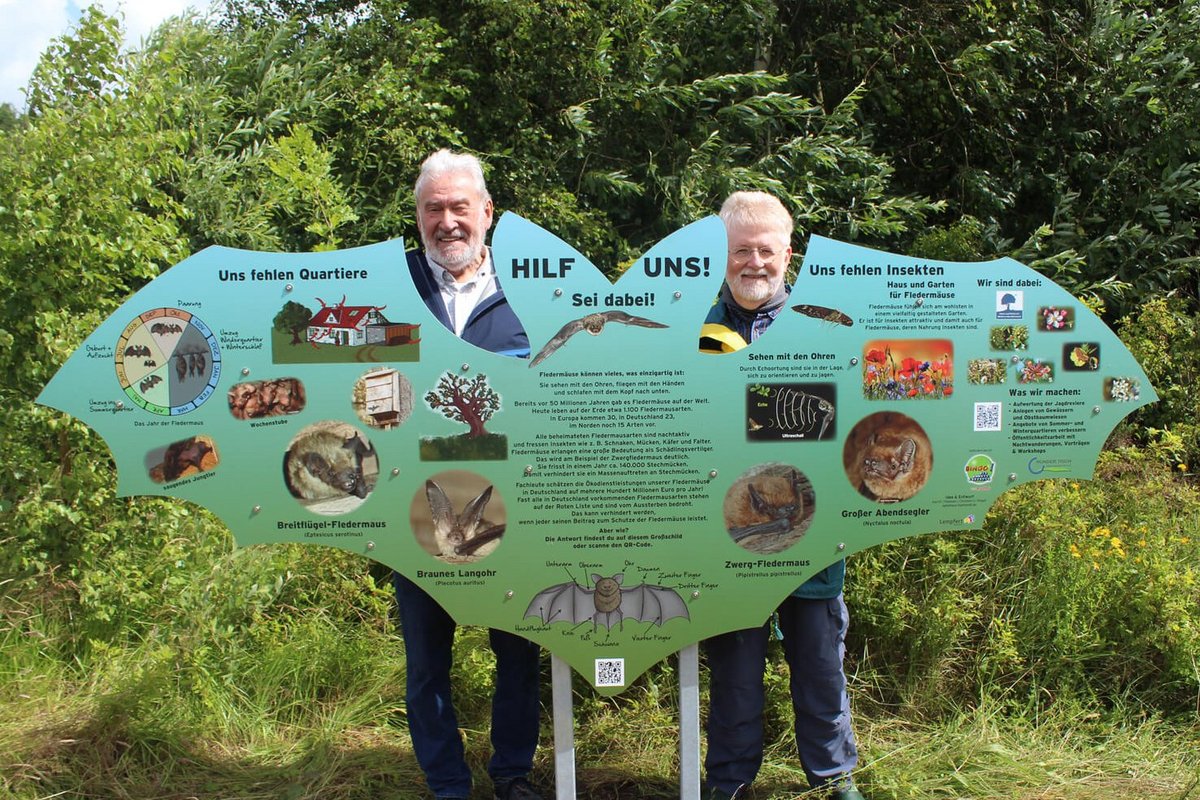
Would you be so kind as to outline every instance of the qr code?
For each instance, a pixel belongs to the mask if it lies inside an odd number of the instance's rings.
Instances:
[[[595,659],[595,683],[597,687],[620,686],[625,685],[624,670],[624,658],[619,658]]]
[[[978,432],[1001,431],[1001,415],[1002,403],[997,402],[974,403],[974,431]]]

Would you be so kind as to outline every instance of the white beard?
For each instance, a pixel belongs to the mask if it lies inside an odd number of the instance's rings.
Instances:
[[[770,299],[778,289],[778,285],[773,283],[768,277],[749,279],[739,276],[736,282],[730,288],[735,300],[741,305],[745,306],[756,307]]]
[[[463,269],[479,262],[482,254],[482,243],[473,243],[468,239],[440,241],[435,238],[422,235],[422,242],[429,257],[440,266],[454,274],[460,273]]]

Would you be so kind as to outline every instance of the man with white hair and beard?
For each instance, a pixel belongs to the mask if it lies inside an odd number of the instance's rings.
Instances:
[[[424,162],[415,185],[416,217],[424,251],[409,251],[407,261],[416,289],[437,320],[463,340],[495,353],[528,357],[529,339],[500,288],[485,236],[493,221],[493,206],[479,162],[474,156],[439,149]],[[430,595],[400,573],[393,574],[407,659],[406,682],[407,715],[414,751],[430,789],[439,800],[465,800],[471,793],[472,775],[464,757],[464,747],[452,701],[450,679],[455,621]],[[494,783],[496,800],[541,800],[528,781],[539,732],[539,650],[536,644],[508,632],[489,630],[490,645],[496,657],[496,678],[493,696],[491,735],[493,754],[487,770]]]
[[[844,643],[849,617],[842,593],[846,562],[840,561],[819,572],[784,600],[777,610],[777,626],[789,670],[797,750],[810,786],[826,791],[830,800],[865,800],[850,776],[858,761],[843,667]],[[764,332],[784,308],[791,289],[784,281],[792,254],[793,219],[778,199],[764,192],[734,192],[724,203],[719,214],[726,228],[728,252],[725,282],[701,329],[700,351],[710,353],[730,353],[748,346]],[[761,767],[763,752],[764,669],[771,625],[765,623],[759,627],[725,633],[706,640],[703,645],[710,674],[710,707],[707,731],[705,800],[729,800],[743,797]]]

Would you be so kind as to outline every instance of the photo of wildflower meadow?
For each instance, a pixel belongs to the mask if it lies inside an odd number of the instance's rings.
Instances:
[[[863,349],[863,393],[867,400],[940,399],[951,396],[953,392],[953,343],[947,339],[887,339],[867,341]]]

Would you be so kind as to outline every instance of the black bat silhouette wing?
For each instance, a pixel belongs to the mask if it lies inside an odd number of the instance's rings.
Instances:
[[[573,624],[593,619],[596,611],[592,590],[587,589],[572,581],[552,586],[542,590],[535,595],[526,610],[524,618],[537,617],[544,625],[556,622],[569,622]]]
[[[621,590],[621,600],[620,611],[623,618],[652,623],[661,627],[665,621],[678,617],[690,620],[688,609],[682,597],[672,588],[643,583],[635,587]]]
[[[570,337],[584,329],[583,319],[576,319],[563,326],[538,353],[531,361],[529,365],[531,368],[540,363],[567,342]]]

